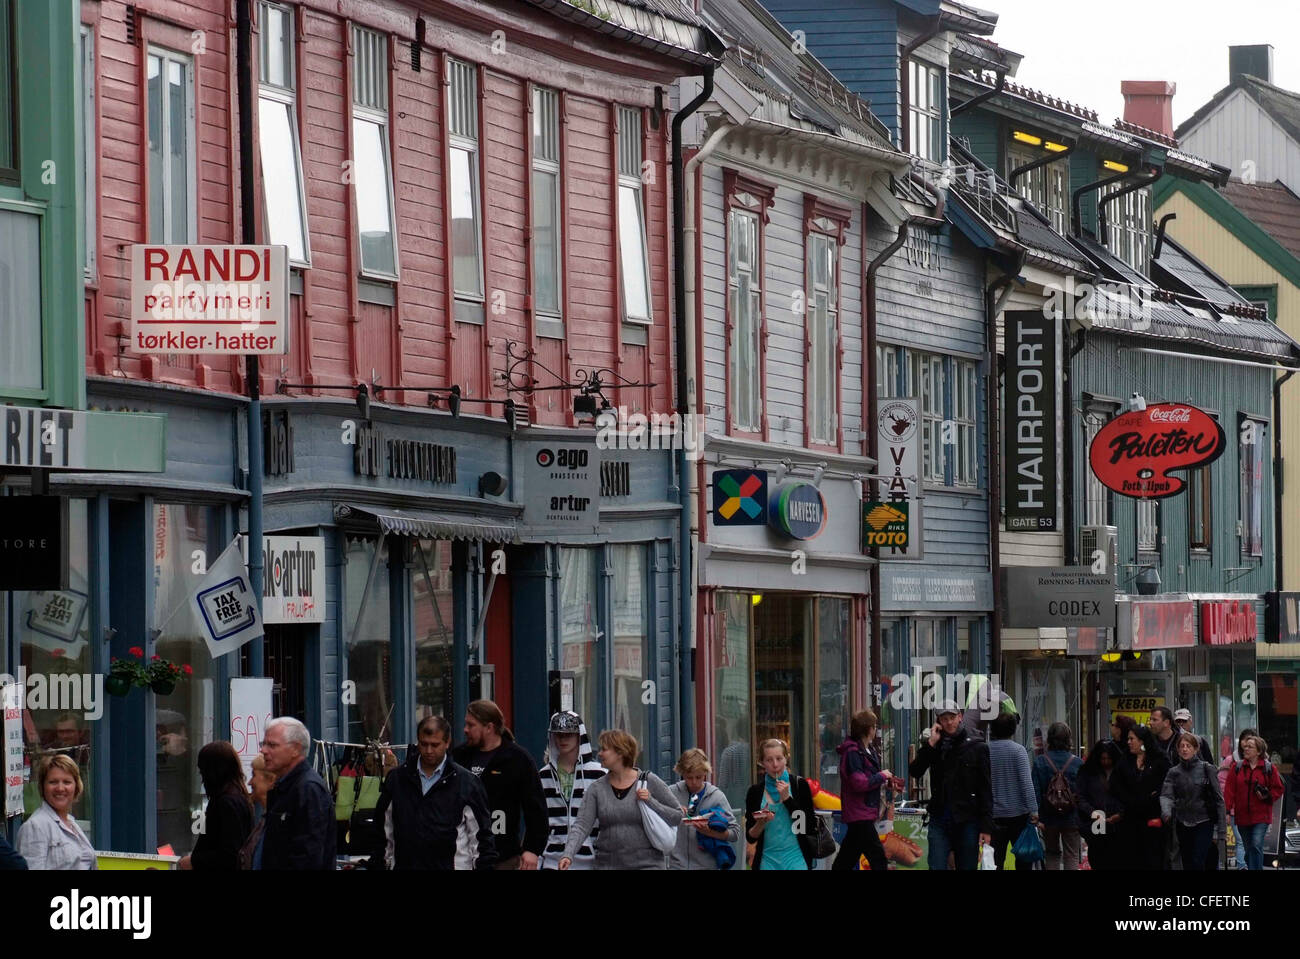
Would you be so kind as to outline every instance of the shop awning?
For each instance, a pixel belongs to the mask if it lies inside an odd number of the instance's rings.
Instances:
[[[511,518],[497,518],[489,520],[467,514],[461,514],[391,508],[383,509],[345,504],[336,504],[335,518],[346,523],[376,524],[381,532],[388,534],[410,535],[434,539],[463,540],[480,540],[499,543],[513,543],[518,541],[517,523]]]

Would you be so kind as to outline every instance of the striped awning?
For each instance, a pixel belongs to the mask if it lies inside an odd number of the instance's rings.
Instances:
[[[518,530],[515,521],[509,518],[486,520],[472,515],[391,508],[381,509],[375,507],[344,504],[335,504],[335,519],[347,523],[375,524],[384,534],[410,535],[433,539],[462,540],[478,540],[500,543],[513,543],[518,541]]]

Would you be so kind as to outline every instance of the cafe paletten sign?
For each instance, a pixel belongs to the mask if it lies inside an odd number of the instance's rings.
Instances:
[[[799,540],[811,540],[820,535],[825,528],[828,517],[827,505],[819,489],[809,482],[790,482],[781,486],[769,500],[769,525],[788,538]]]
[[[1258,623],[1253,601],[1220,601],[1204,602],[1200,603],[1201,631],[1205,645],[1225,645],[1256,642]]]
[[[247,246],[132,245],[131,320],[131,348],[137,352],[169,354],[284,354],[288,352],[289,275],[285,245]]]
[[[1091,469],[1100,482],[1112,491],[1137,499],[1159,499],[1183,492],[1187,481],[1170,473],[1198,468],[1215,461],[1224,451],[1226,440],[1224,430],[1212,416],[1189,404],[1161,403],[1117,416],[1099,430],[1091,443],[1089,457]]]

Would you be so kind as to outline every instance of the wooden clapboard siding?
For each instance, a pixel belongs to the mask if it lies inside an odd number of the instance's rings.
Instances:
[[[491,378],[483,386],[491,395],[504,400],[506,392],[491,370],[506,370],[506,343],[511,340],[527,346],[530,338],[526,310],[530,269],[526,260],[529,248],[524,239],[529,219],[526,204],[529,173],[524,137],[531,134],[524,124],[524,104],[529,91],[524,81],[488,72],[485,93],[485,139],[487,178],[484,194],[487,230],[484,240],[485,258],[488,275],[485,343]]]
[[[567,151],[564,160],[569,221],[567,277],[570,314],[566,318],[567,343],[575,365],[583,366],[582,358],[594,366],[613,366],[611,323],[618,321],[619,299],[614,280],[617,254],[613,241],[615,226],[615,200],[611,192],[612,136],[607,105],[587,97],[571,96],[567,99]]]
[[[390,332],[393,324],[393,307],[362,302],[358,306],[358,365],[363,381],[370,382],[373,376],[374,381],[383,384],[394,384],[393,357]],[[384,395],[386,401],[390,398]]]
[[[1228,96],[1217,108],[1180,138],[1180,149],[1229,167],[1235,177],[1243,177],[1248,169],[1252,169],[1255,181],[1265,183],[1280,180],[1293,190],[1300,190],[1300,145],[1243,90],[1239,89]]]

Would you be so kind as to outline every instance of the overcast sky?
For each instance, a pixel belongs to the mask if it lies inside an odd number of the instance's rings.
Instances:
[[[1086,4],[1061,0],[972,0],[973,5],[1000,14],[993,40],[1024,56],[1015,79],[1023,84],[1096,110],[1106,124],[1123,115],[1122,80],[1169,80],[1178,84],[1173,106],[1175,127],[1228,82],[1228,45],[1271,43],[1274,48],[1274,84],[1300,92],[1300,0],[1155,0],[1092,0]]]

